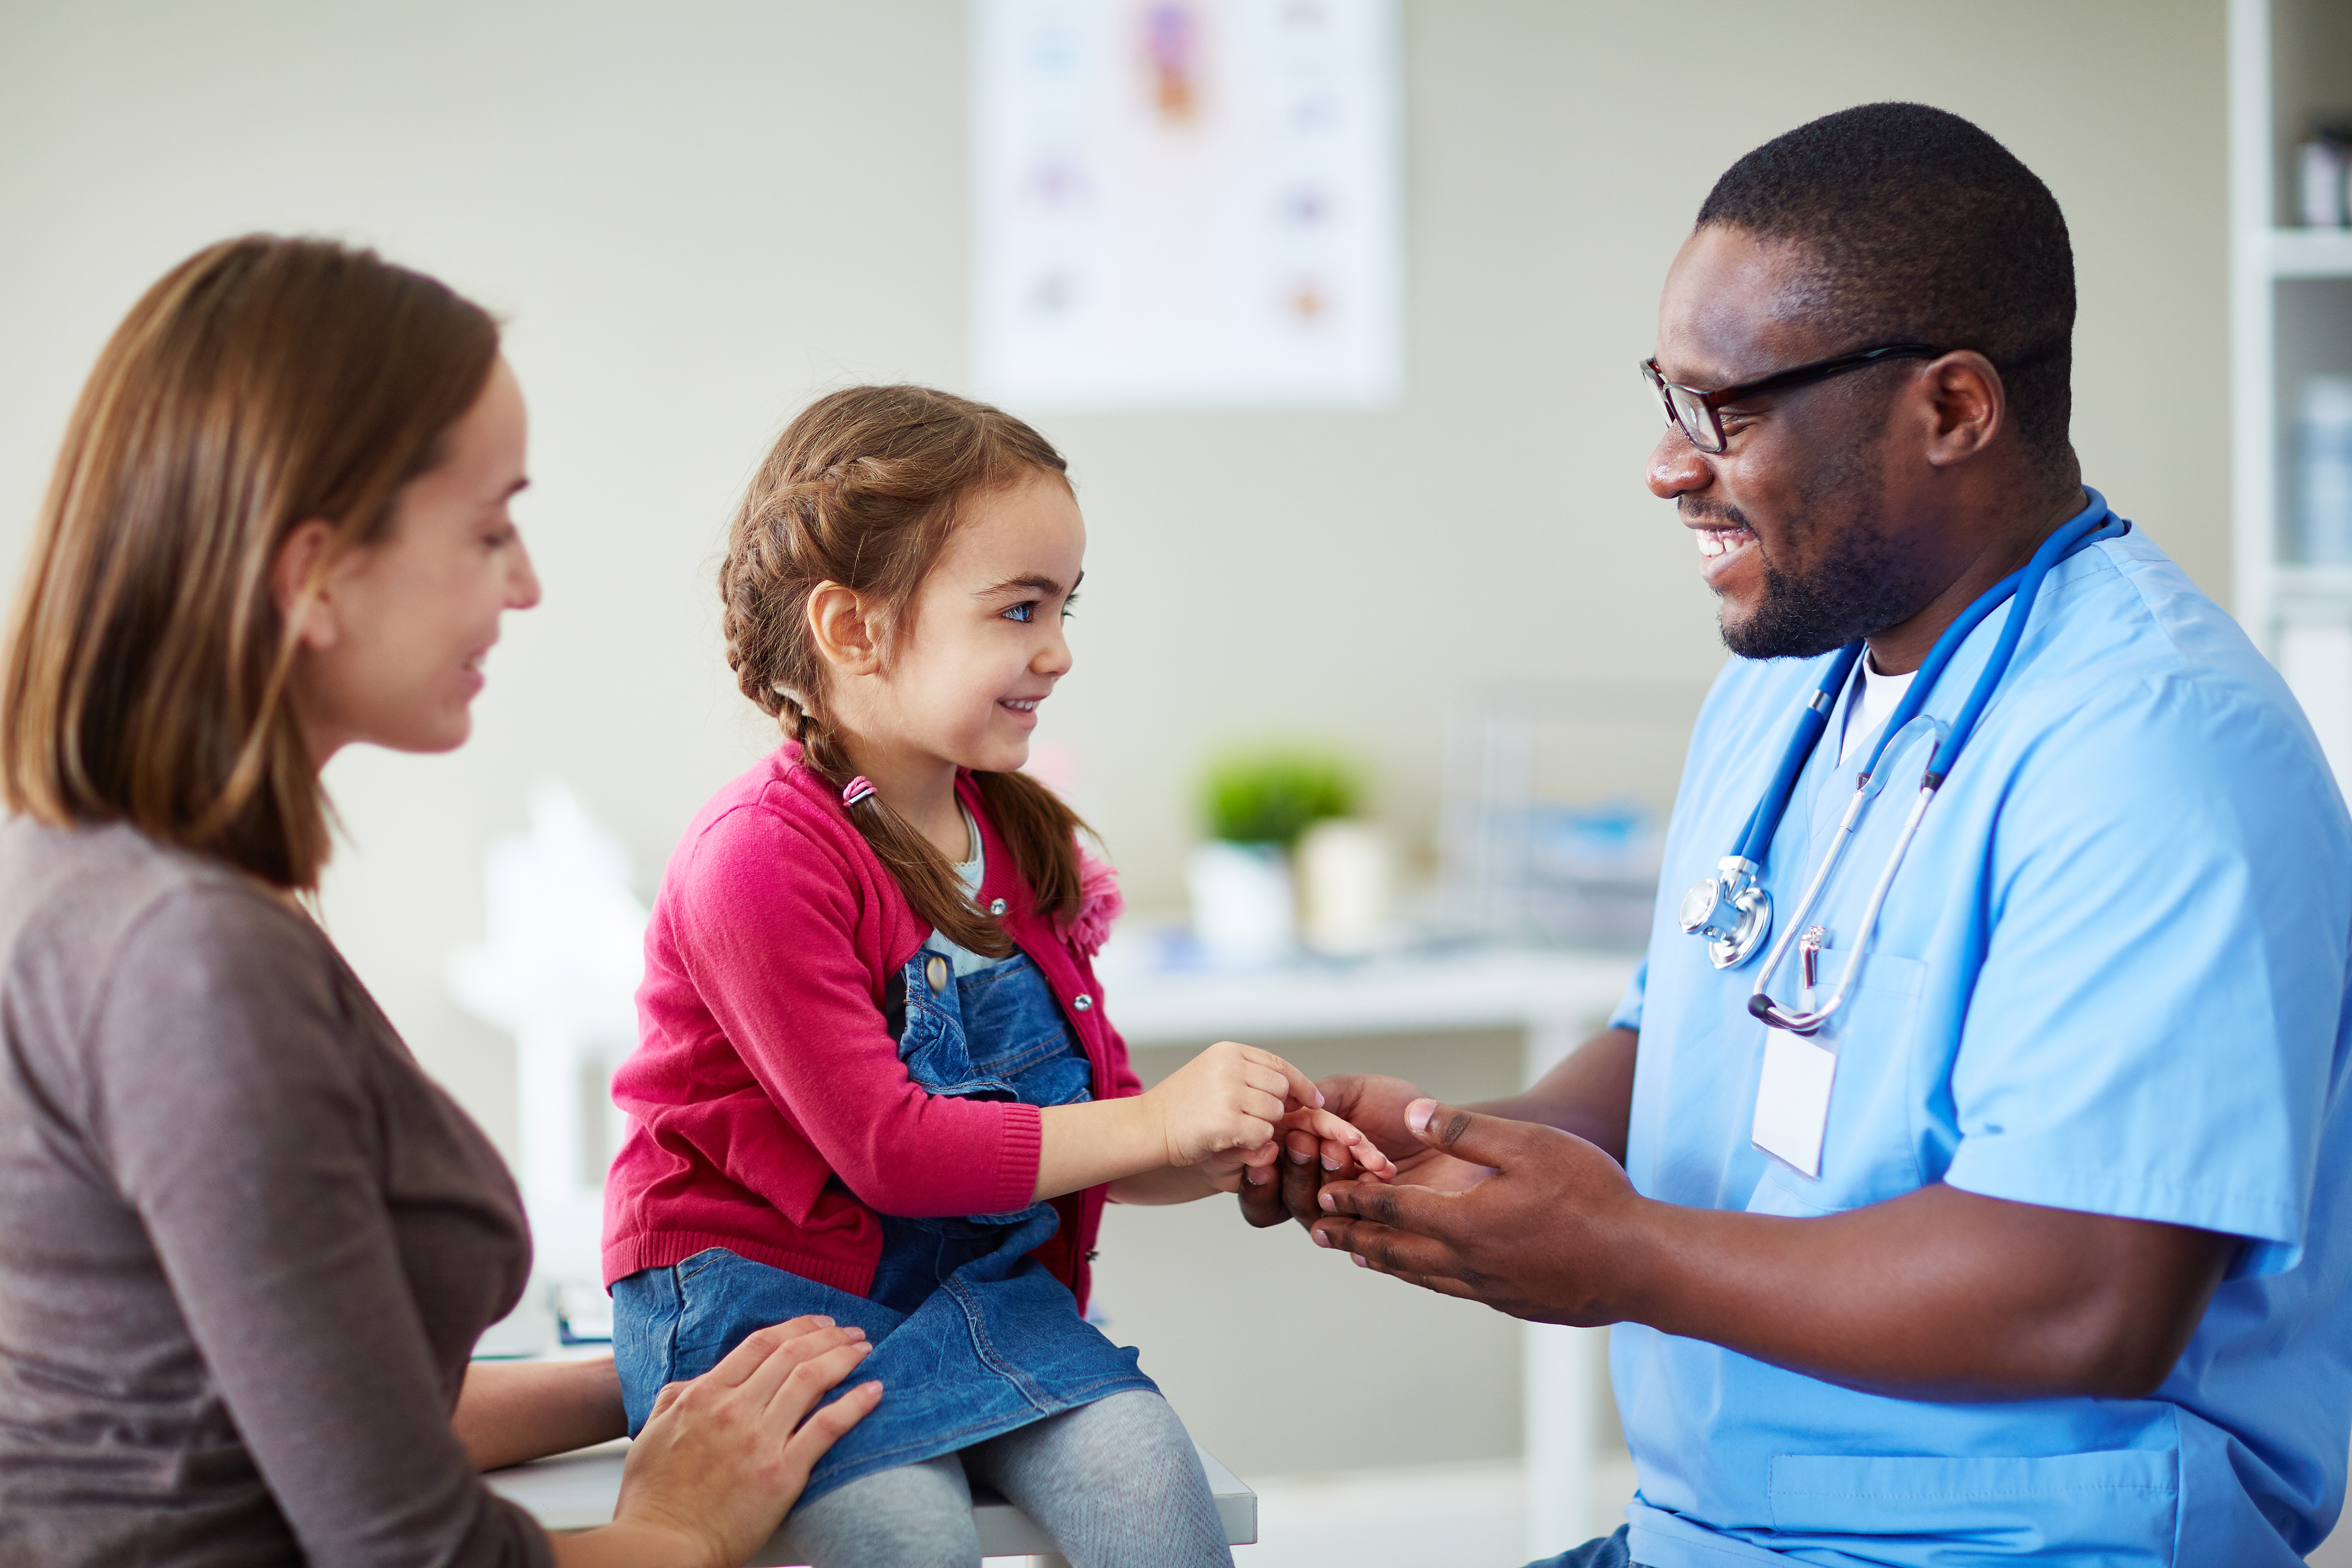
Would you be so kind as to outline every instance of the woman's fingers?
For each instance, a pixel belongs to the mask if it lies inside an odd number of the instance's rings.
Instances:
[[[809,1416],[784,1445],[785,1458],[803,1480],[806,1475],[835,1443],[875,1408],[884,1394],[884,1384],[878,1379],[858,1385]]]
[[[804,1384],[808,1379],[800,1376],[804,1368],[827,1365],[845,1353],[851,1358],[823,1382],[792,1419],[795,1420],[869,1350],[863,1330],[853,1326],[827,1329],[781,1342],[772,1342],[761,1363],[739,1385],[756,1408],[764,1408],[777,1400],[796,1380]]]
[[[724,1386],[740,1385],[761,1367],[774,1350],[785,1342],[834,1328],[834,1320],[824,1315],[807,1315],[754,1331],[705,1375]]]
[[[879,1384],[871,1384],[811,1416],[811,1412],[871,1351],[860,1330],[807,1318],[757,1331],[704,1377],[665,1389],[656,1418],[647,1421],[625,1464],[615,1519],[666,1530],[700,1545],[696,1556],[709,1562],[741,1562],[774,1528],[800,1494],[814,1462],[879,1399]]]
[[[860,1342],[841,1343],[818,1353],[797,1358],[779,1374],[763,1413],[768,1424],[782,1436],[796,1427],[835,1385],[847,1377],[872,1351],[872,1345]]]

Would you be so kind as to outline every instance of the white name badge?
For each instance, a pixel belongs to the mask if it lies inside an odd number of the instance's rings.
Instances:
[[[1811,1039],[1774,1026],[1768,1029],[1752,1132],[1753,1145],[1809,1178],[1819,1177],[1836,1059],[1835,1053]]]

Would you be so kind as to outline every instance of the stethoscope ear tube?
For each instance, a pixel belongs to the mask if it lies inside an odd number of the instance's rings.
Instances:
[[[1805,764],[1827,726],[1829,717],[1865,646],[1857,641],[1839,649],[1798,717],[1795,731],[1764,795],[1750,816],[1736,855],[1760,866]]]
[[[1839,650],[1798,715],[1794,731],[1767,790],[1748,817],[1734,852],[1719,862],[1715,875],[1695,885],[1684,897],[1677,913],[1682,931],[1706,939],[1711,961],[1717,969],[1734,968],[1748,961],[1769,936],[1774,922],[1771,898],[1760,880],[1760,860],[1777,829],[1802,769],[1826,727],[1828,718],[1864,646],[1858,642]]]

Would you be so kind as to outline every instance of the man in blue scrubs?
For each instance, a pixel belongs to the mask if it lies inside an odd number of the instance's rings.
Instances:
[[[1697,723],[1675,813],[1647,960],[1609,1028],[1522,1097],[1457,1111],[1392,1079],[1331,1079],[1326,1095],[1410,1166],[1400,1184],[1316,1180],[1311,1162],[1243,1196],[1255,1222],[1294,1214],[1359,1264],[1535,1321],[1612,1325],[1614,1386],[1640,1481],[1627,1530],[1553,1560],[1571,1565],[2296,1563],[2336,1523],[2352,1438],[2347,1293],[2347,954],[2352,941],[2352,824],[2299,709],[2244,635],[2141,531],[2118,528],[2051,572],[1990,707],[1925,814],[1874,929],[1861,923],[1934,744],[1925,724],[1895,737],[1874,798],[1815,910],[1819,1002],[1860,950],[1859,984],[1817,1041],[1834,1070],[1767,1095],[1767,1031],[1748,1005],[1763,958],[1722,969],[1676,920],[1681,893],[1732,850],[1837,647],[1867,639],[1764,856],[1761,877],[1785,922],[1829,844],[1881,723],[1944,629],[2057,530],[2105,503],[2084,489],[2067,436],[2074,276],[2063,218],[2042,182],[1967,121],[1916,105],[1873,105],[1824,118],[1759,148],[1722,176],[1666,279],[1652,381],[1682,388],[1648,475],[1693,534],[1733,654]],[[1927,692],[1926,713],[1948,722],[1966,702],[2008,618],[1994,611]],[[1792,958],[1769,989],[1794,1007],[1804,980]],[[2147,386],[2137,416],[2170,420],[2165,386]]]

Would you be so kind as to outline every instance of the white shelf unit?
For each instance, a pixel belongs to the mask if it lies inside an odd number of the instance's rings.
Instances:
[[[2315,373],[2352,374],[2352,229],[2301,229],[2295,183],[2297,150],[2319,118],[2352,115],[2352,6],[2342,0],[2229,0],[2233,571],[2237,616],[2295,690],[2340,780],[2352,784],[2352,566],[2313,566],[2294,560],[2295,521],[2301,500],[2296,462],[2295,419],[2303,382]]]

